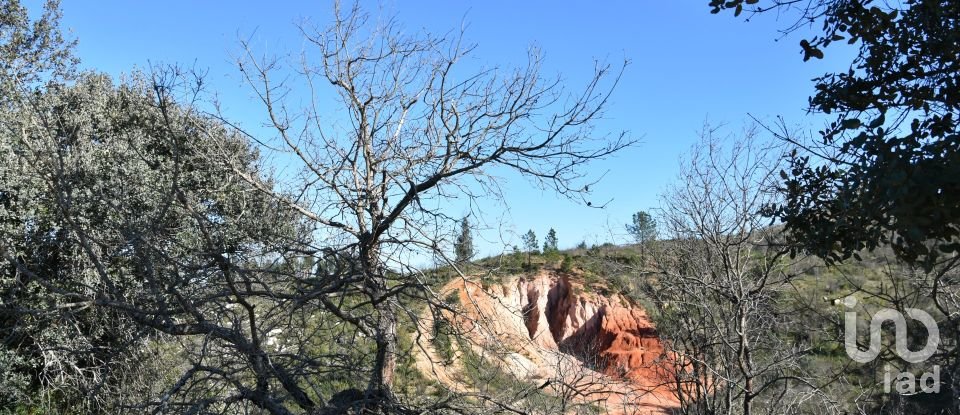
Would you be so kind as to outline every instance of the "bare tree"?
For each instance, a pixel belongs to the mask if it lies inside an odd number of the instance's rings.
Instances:
[[[759,139],[756,126],[746,129],[741,136],[721,137],[717,129],[705,126],[700,142],[683,166],[678,183],[662,196],[661,222],[667,238],[654,246],[654,281],[646,287],[648,296],[654,299],[659,312],[658,330],[676,354],[677,393],[685,413],[747,414],[773,411],[783,413],[821,409],[822,400],[807,398],[819,396],[820,391],[799,363],[811,346],[783,334],[791,315],[776,300],[788,289],[793,273],[778,227],[770,227],[758,212],[778,196],[772,187],[784,149]],[[808,407],[790,406],[790,402],[799,402]]]
[[[367,391],[390,399],[395,370],[399,296],[424,285],[409,258],[422,255],[445,257],[436,239],[442,224],[454,220],[439,207],[449,198],[499,195],[499,185],[492,175],[496,169],[513,169],[564,195],[583,200],[590,184],[579,168],[634,143],[623,133],[597,135],[593,129],[623,68],[598,64],[592,77],[581,91],[569,94],[557,80],[540,75],[541,57],[531,50],[526,66],[510,71],[492,68],[471,69],[463,60],[475,49],[458,36],[447,38],[405,34],[392,21],[378,22],[355,6],[344,9],[337,5],[335,23],[322,30],[306,24],[299,26],[309,46],[297,66],[298,78],[287,78],[278,59],[259,57],[246,42],[240,69],[261,100],[286,154],[300,165],[299,181],[283,193],[244,174],[246,179],[303,214],[316,225],[317,247],[349,255],[357,260],[357,275],[336,283],[351,287],[364,298],[359,307],[328,303],[328,310],[374,338],[376,352]],[[333,96],[342,107],[335,115],[321,110],[321,103]],[[298,92],[308,104],[300,106],[291,94]]]
[[[619,381],[612,377],[599,372],[592,368],[602,368],[605,362],[600,359],[595,351],[591,350],[592,354],[584,354],[578,357],[557,352],[553,365],[555,369],[554,374],[545,384],[549,386],[552,394],[556,396],[555,406],[545,412],[569,414],[582,414],[595,413],[598,407],[602,410],[611,411],[613,405],[608,405],[608,401],[618,399],[629,403],[633,397],[626,398],[627,393],[625,385],[629,382]],[[624,408],[623,413],[630,413]]]
[[[16,306],[3,309],[18,318],[32,314],[87,332],[75,317],[94,310],[117,327],[100,324],[93,328],[118,338],[91,352],[88,342],[76,341],[84,359],[120,356],[116,365],[95,362],[77,395],[117,397],[101,407],[117,411],[167,413],[293,413],[397,403],[392,390],[398,358],[398,325],[403,317],[413,318],[409,305],[413,296],[443,307],[412,262],[416,255],[444,257],[443,229],[456,220],[443,213],[442,202],[451,197],[499,194],[494,169],[514,169],[572,198],[584,198],[589,184],[579,167],[633,143],[624,134],[594,136],[592,128],[621,72],[601,65],[583,90],[573,95],[539,73],[539,57],[532,52],[528,66],[506,74],[493,68],[462,72],[459,63],[472,49],[453,39],[403,36],[393,24],[367,25],[367,17],[355,7],[339,13],[328,30],[301,29],[319,57],[315,65],[304,59],[300,70],[310,103],[299,111],[287,106],[288,84],[271,80],[277,62],[255,59],[250,49],[240,68],[257,91],[289,156],[301,163],[300,183],[276,186],[244,136],[225,119],[209,117],[197,110],[201,81],[176,70],[115,85],[106,76],[86,75],[74,85],[58,85],[36,92],[18,77],[4,76],[13,104],[3,110],[2,165],[4,223],[0,253],[4,260],[3,293]],[[327,91],[343,104],[342,118],[322,119],[319,106]],[[67,364],[65,370],[43,367],[54,377],[89,368]],[[40,344],[41,352],[64,350],[62,344]],[[440,398],[427,409],[440,411],[449,401]],[[398,405],[383,410],[403,411]]]

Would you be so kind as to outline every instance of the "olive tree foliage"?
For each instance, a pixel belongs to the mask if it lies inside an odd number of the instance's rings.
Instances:
[[[0,63],[0,70],[3,78],[0,82],[1,91],[0,98],[4,105],[13,105],[22,92],[41,87],[48,82],[56,83],[74,75],[73,65],[77,62],[69,51],[74,43],[64,38],[59,30],[58,26],[61,15],[58,0],[49,0],[44,2],[43,11],[38,19],[30,20],[27,9],[16,0],[5,0],[0,5]]]
[[[4,211],[3,246],[5,289],[12,321],[4,322],[13,349],[33,355],[42,389],[60,394],[58,382],[84,382],[73,387],[102,408],[135,412],[236,412],[258,407],[271,413],[290,413],[293,406],[312,408],[311,399],[298,381],[331,363],[303,360],[319,356],[297,352],[306,346],[292,333],[286,350],[272,349],[268,338],[279,325],[305,319],[308,308],[278,299],[276,294],[292,287],[291,247],[303,240],[302,230],[292,212],[262,195],[232,173],[237,168],[257,175],[256,156],[244,141],[215,122],[200,117],[165,94],[174,88],[160,79],[138,76],[118,86],[102,75],[84,74],[71,85],[51,87],[30,99],[30,106],[5,115],[3,138],[3,189],[12,196]],[[40,404],[62,405],[60,412],[72,405],[55,399]]]
[[[398,315],[416,313],[402,308],[402,298],[426,295],[422,273],[407,260],[412,255],[445,258],[444,247],[436,243],[438,232],[456,221],[439,207],[452,198],[496,197],[500,192],[495,172],[513,170],[568,197],[583,198],[590,185],[581,168],[585,163],[604,157],[633,143],[623,132],[611,135],[598,133],[593,128],[619,78],[620,68],[599,64],[583,90],[568,92],[557,79],[540,74],[541,57],[532,50],[525,66],[512,70],[472,67],[466,61],[474,49],[459,36],[441,37],[401,30],[392,20],[373,19],[356,5],[342,9],[338,3],[333,24],[322,28],[301,24],[306,46],[300,58],[290,61],[293,70],[285,70],[286,61],[260,56],[248,46],[239,67],[263,104],[276,136],[259,141],[278,149],[300,166],[298,180],[284,183],[291,193],[278,195],[274,189],[249,181],[303,214],[317,229],[319,247],[357,258],[357,274],[337,282],[363,300],[336,308],[342,319],[370,337],[376,352],[371,364],[362,367],[368,375],[367,395],[392,400],[397,354]],[[322,111],[330,101],[337,105],[337,111]]]
[[[256,410],[278,414],[305,412],[329,399],[330,371],[353,365],[338,345],[319,347],[313,336],[334,337],[339,330],[300,295],[305,271],[297,265],[307,233],[294,212],[261,193],[234,172],[260,177],[257,158],[244,137],[194,110],[195,87],[173,71],[155,76],[135,75],[119,85],[99,74],[75,74],[68,44],[57,40],[55,3],[50,3],[45,23],[27,23],[25,11],[14,2],[4,2],[4,16],[3,47],[3,99],[0,127],[0,308],[4,409],[53,413],[92,412],[236,413]],[[311,281],[342,273],[343,262],[329,259]]]
[[[42,293],[28,292],[23,296],[15,286],[16,279],[4,260],[4,267],[0,277],[0,408],[11,408],[16,404],[42,398],[40,384],[47,383],[75,390],[59,392],[68,400],[77,399],[76,387],[84,382],[75,378],[66,378],[52,371],[44,372],[44,368],[66,363],[83,379],[99,375],[93,369],[76,366],[77,356],[53,356],[54,365],[44,364],[44,352],[52,351],[51,345],[69,339],[81,344],[88,339],[66,332],[50,318],[15,311],[38,306],[48,299]],[[23,107],[22,95],[72,75],[72,56],[66,51],[70,45],[55,28],[60,17],[57,2],[45,2],[43,14],[37,20],[31,20],[26,9],[15,1],[0,2],[0,112],[5,130],[13,108]],[[18,207],[21,203],[18,190],[34,191],[31,183],[14,176],[13,164],[8,164],[9,157],[16,148],[5,133],[0,140],[0,199],[0,229],[5,235],[19,227]],[[4,239],[0,240],[0,249],[6,258],[13,250],[30,242]]]
[[[705,126],[698,144],[682,165],[678,181],[661,196],[660,224],[665,239],[649,247],[653,261],[652,279],[645,289],[657,313],[658,332],[676,355],[677,394],[685,414],[834,413],[829,400],[823,396],[818,382],[827,382],[805,369],[801,359],[811,351],[811,344],[787,331],[796,316],[780,302],[782,294],[790,292],[791,268],[781,229],[768,227],[769,223],[760,213],[761,207],[778,199],[774,188],[783,149],[759,137],[756,126],[749,127],[739,135],[725,135],[717,128]]]

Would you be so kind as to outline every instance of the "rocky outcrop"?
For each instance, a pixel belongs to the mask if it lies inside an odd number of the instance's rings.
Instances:
[[[517,277],[500,284],[485,285],[468,280],[453,280],[440,291],[445,296],[455,290],[459,293],[460,313],[447,313],[446,317],[456,325],[477,351],[502,370],[537,384],[583,384],[591,403],[608,407],[607,413],[665,413],[680,405],[671,389],[674,383],[669,375],[673,365],[672,360],[660,341],[654,326],[643,309],[619,295],[604,296],[586,289],[574,276],[551,271],[543,271],[537,275]],[[418,358],[422,371],[432,373],[440,381],[455,390],[465,391],[466,386],[458,382],[455,368],[440,368],[430,363],[438,361],[426,352]],[[422,336],[429,336],[428,324],[421,329]],[[425,312],[424,321],[429,323],[430,317]],[[564,382],[554,382],[559,376]]]
[[[598,356],[607,374],[625,377],[638,382],[646,382],[667,387],[672,384],[669,374],[673,373],[674,363],[666,351],[645,312],[635,308],[609,307],[599,313],[601,322],[600,329],[596,336]]]
[[[592,293],[583,293],[583,287],[570,281],[568,275],[542,274],[530,280],[518,280],[518,291],[526,293],[527,304],[520,303],[531,339],[539,344],[575,356],[588,366],[602,371],[606,374],[649,384],[664,384],[669,382],[668,375],[672,362],[661,342],[653,325],[645,311],[635,306],[620,296],[607,297]],[[548,327],[549,337],[545,336],[544,324]]]

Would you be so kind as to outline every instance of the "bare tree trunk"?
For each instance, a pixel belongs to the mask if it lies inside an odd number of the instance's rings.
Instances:
[[[739,317],[740,321],[738,330],[740,339],[740,351],[738,357],[740,361],[740,370],[744,379],[744,388],[743,415],[750,415],[753,398],[755,397],[754,388],[754,377],[751,358],[751,346],[747,334],[752,328],[748,327],[748,316],[749,312],[742,303],[738,308]]]
[[[366,290],[375,310],[375,359],[368,385],[368,393],[389,401],[393,398],[392,388],[396,366],[397,331],[397,321],[396,310],[389,293],[389,288],[387,284],[386,271],[380,262],[378,245],[367,240],[371,246],[361,249],[361,255],[367,277]]]
[[[370,392],[375,392],[386,398],[392,398],[392,388],[396,366],[397,330],[396,308],[388,298],[378,306],[378,312],[376,332],[376,352],[373,373],[368,388]]]

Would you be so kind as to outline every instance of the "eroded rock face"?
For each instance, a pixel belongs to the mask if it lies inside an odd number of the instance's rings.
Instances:
[[[621,376],[639,381],[657,381],[666,382],[672,363],[658,336],[656,331],[643,311],[635,308],[610,307],[603,310],[601,327],[596,339],[599,351],[599,357],[603,363],[606,373]]]
[[[669,374],[672,368],[671,359],[659,340],[655,329],[644,310],[619,295],[606,296],[584,289],[584,285],[567,275],[552,271],[542,271],[538,275],[513,278],[502,284],[484,285],[477,281],[453,280],[441,290],[443,295],[454,290],[459,293],[460,310],[456,313],[447,312],[447,317],[456,325],[478,354],[483,354],[488,364],[539,385],[572,385],[585,391],[578,399],[607,408],[602,412],[615,415],[631,413],[665,414],[680,406]],[[467,390],[456,379],[455,371],[445,370],[439,380],[457,390]],[[422,364],[424,373],[436,373],[424,357]],[[429,339],[429,330],[422,334]]]
[[[521,300],[521,307],[531,339],[539,345],[556,349],[579,358],[588,366],[602,371],[610,375],[637,381],[653,383],[666,380],[667,367],[671,363],[652,323],[644,310],[634,306],[619,296],[610,298],[590,293],[584,294],[581,286],[571,283],[567,275],[545,274],[528,280],[521,280],[517,282]]]

